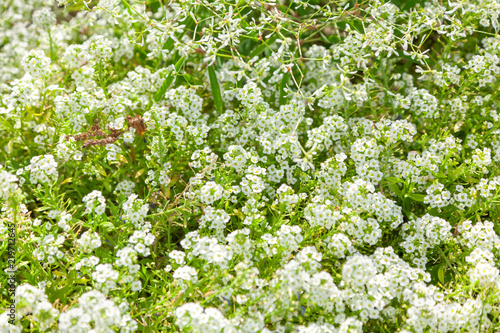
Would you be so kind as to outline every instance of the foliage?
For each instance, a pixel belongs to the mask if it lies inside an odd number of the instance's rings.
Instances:
[[[0,223],[1,286],[8,285],[10,227],[16,228],[16,320],[9,322],[10,297],[7,287],[1,290],[0,332],[337,332],[493,332],[499,328],[500,173],[499,80],[500,69],[499,4],[496,0],[420,1],[319,1],[257,0],[253,1],[5,0],[0,5]]]

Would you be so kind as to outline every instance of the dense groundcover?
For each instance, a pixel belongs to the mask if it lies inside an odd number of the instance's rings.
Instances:
[[[207,0],[3,0],[0,7],[0,332],[277,332],[496,332],[500,325],[500,124],[500,71],[499,2],[495,0],[371,1]]]

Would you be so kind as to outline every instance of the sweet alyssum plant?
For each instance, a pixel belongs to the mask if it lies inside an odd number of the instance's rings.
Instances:
[[[499,218],[500,180],[499,76],[500,72],[499,2],[494,0],[420,1],[345,1],[67,0],[7,0],[0,4],[0,234],[1,296],[0,332],[339,332],[495,332],[500,326]],[[12,253],[16,253],[14,274],[9,268]],[[7,288],[15,278],[15,298]],[[8,245],[15,228],[15,247]]]

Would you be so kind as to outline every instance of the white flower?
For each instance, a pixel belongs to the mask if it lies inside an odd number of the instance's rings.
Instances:
[[[140,291],[142,288],[142,282],[139,280],[135,280],[137,281],[132,282],[131,287],[132,291]]]

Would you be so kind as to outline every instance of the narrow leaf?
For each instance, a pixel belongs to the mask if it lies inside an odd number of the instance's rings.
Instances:
[[[400,198],[402,197],[401,192],[397,185],[395,184],[388,184],[388,187]]]
[[[256,48],[255,48],[253,52],[250,53],[249,58],[250,59],[261,54],[262,52],[268,48],[270,48],[270,45],[277,39],[278,35],[279,34],[274,34],[271,38],[266,41],[265,41]]]
[[[223,109],[223,104],[221,96],[220,88],[216,75],[215,70],[213,65],[208,67],[209,75],[210,82],[213,96],[215,105],[219,113],[222,113]]]
[[[139,178],[145,171],[144,167],[143,169],[140,170],[135,173],[135,178]]]
[[[166,91],[172,83],[175,77],[173,73],[170,73],[165,79],[161,86],[158,90],[154,97],[155,102],[159,102],[164,96],[166,92]],[[183,57],[179,59],[175,65],[175,71],[178,72],[184,62],[185,58],[186,57]]]
[[[74,178],[71,177],[67,178],[59,184],[62,185],[66,183],[72,182],[74,180],[72,179]]]
[[[285,98],[286,91],[285,93],[286,84],[289,80],[289,76],[290,74],[288,72],[284,74],[281,82],[280,89],[279,104],[280,106],[285,104],[286,102],[286,96]]]
[[[423,202],[426,195],[422,194],[410,194],[409,197],[414,200],[419,202]]]
[[[388,182],[393,183],[401,183],[405,182],[400,178],[396,177],[387,177],[385,178]]]
[[[114,191],[113,190],[113,189],[108,181],[104,180],[102,182],[105,188],[110,192]]]
[[[445,283],[445,281],[444,270],[442,266],[440,266],[438,270],[438,278],[442,285],[446,284]]]
[[[128,161],[126,157],[122,154],[118,154],[118,156],[117,156],[119,161],[125,164],[129,162]]]

